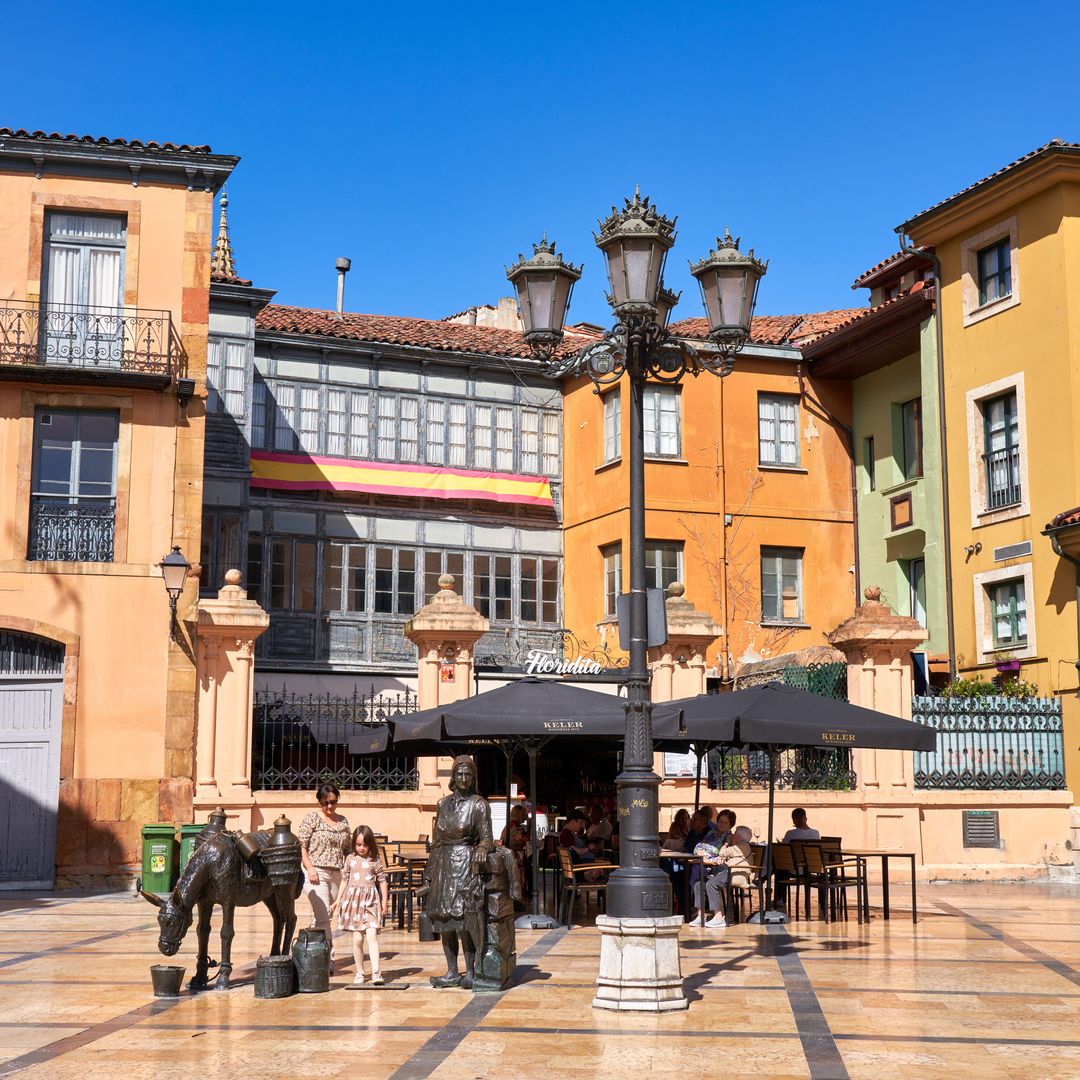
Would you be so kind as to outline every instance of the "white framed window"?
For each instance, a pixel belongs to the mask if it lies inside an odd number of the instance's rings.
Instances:
[[[467,429],[468,413],[464,402],[449,402],[448,442],[448,462],[451,467],[463,467],[467,465],[468,459],[468,442]]]
[[[270,445],[268,441],[268,417],[267,408],[268,392],[267,387],[261,376],[257,372],[254,378],[252,400],[252,423],[251,442],[253,447],[263,449],[269,449]]]
[[[314,386],[300,386],[299,391],[299,427],[298,434],[301,449],[308,453],[319,453],[319,434],[320,402],[319,388]]]
[[[495,467],[497,471],[514,472],[514,410],[507,407],[495,407],[496,461]]]
[[[345,457],[347,453],[348,424],[347,405],[347,392],[343,390],[328,389],[327,394],[327,440],[326,453],[331,456]]]
[[[604,587],[604,611],[605,617],[614,617],[616,613],[616,601],[622,590],[621,542],[602,548]]]
[[[354,458],[365,459],[369,457],[369,394],[365,392],[352,392],[351,397],[351,410],[349,436],[349,456]]]
[[[645,545],[646,561],[646,588],[665,589],[674,581],[683,581],[683,542],[660,542],[647,540]]]
[[[761,547],[761,620],[766,623],[803,623],[803,601],[801,589],[803,549],[774,547]]]
[[[367,545],[362,543],[350,543],[331,541],[324,541],[322,545],[323,599],[322,610],[334,613],[364,613],[367,609]]]
[[[964,327],[969,326],[1018,305],[1020,301],[1020,281],[1018,257],[1018,230],[1017,217],[1013,215],[961,241],[961,295]]]
[[[446,430],[445,417],[446,407],[444,402],[436,400],[429,400],[426,405],[426,461],[430,464],[441,465],[445,463],[445,448]]]
[[[603,397],[603,463],[608,463],[618,459],[621,454],[621,397],[619,389],[615,389]]]
[[[534,410],[524,410],[521,414],[521,472],[525,474],[536,475],[539,471],[540,416],[538,412]]]
[[[680,397],[677,386],[655,386],[644,389],[644,428],[645,456],[650,457],[679,457],[681,453]]]
[[[492,469],[492,426],[493,408],[488,405],[477,405],[475,409],[474,426],[474,456],[476,469]]]
[[[966,396],[971,523],[973,527],[1026,516],[1030,514],[1024,373],[1019,373],[968,391]]]
[[[419,408],[418,399],[411,397],[402,397],[399,404],[400,412],[400,437],[399,460],[413,463],[419,459],[418,424]]]
[[[273,388],[273,398],[274,406],[273,415],[274,449],[291,453],[296,447],[295,425],[295,389],[292,385],[278,383]]]
[[[796,467],[800,464],[799,443],[799,399],[796,395],[768,394],[758,394],[759,464]]]
[[[377,398],[377,440],[378,458],[385,460],[396,460],[397,409],[397,399],[391,395],[381,393]]]
[[[1010,565],[974,575],[973,580],[976,642],[979,663],[992,662],[1004,652],[1021,659],[1036,656],[1036,625],[1028,610],[1032,597],[1037,595],[1034,587],[1033,564],[1029,562]]]
[[[547,476],[559,476],[560,470],[560,419],[558,413],[546,411],[541,413],[541,472]]]
[[[235,417],[242,417],[246,414],[245,401],[245,382],[248,353],[248,342],[219,339],[209,339],[208,344],[207,366],[208,412],[227,413]]]

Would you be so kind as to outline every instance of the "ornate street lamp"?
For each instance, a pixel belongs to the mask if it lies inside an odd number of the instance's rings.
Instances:
[[[706,370],[723,377],[731,372],[736,354],[748,339],[758,284],[768,264],[738,250],[738,241],[726,234],[709,256],[690,268],[701,285],[713,347],[696,348],[667,331],[668,316],[680,297],[663,288],[663,266],[676,238],[675,224],[637,193],[602,221],[595,240],[605,257],[611,291],[608,298],[617,320],[604,338],[569,356],[557,357],[571,291],[582,271],[565,262],[545,240],[534,247],[533,259],[520,258],[506,273],[518,292],[525,339],[554,379],[571,374],[587,374],[598,389],[628,376],[630,388],[630,640],[623,770],[617,779],[621,866],[608,881],[606,912],[614,918],[658,919],[671,915],[670,881],[659,865],[657,843],[659,832],[658,793],[660,779],[653,771],[652,711],[647,653],[644,468],[644,389],[649,380],[673,383]]]
[[[169,599],[171,615],[170,622],[170,636],[174,638],[177,625],[176,613],[179,597],[184,587],[191,565],[182,552],[179,546],[174,545],[171,553],[162,558],[159,564],[163,580]]]

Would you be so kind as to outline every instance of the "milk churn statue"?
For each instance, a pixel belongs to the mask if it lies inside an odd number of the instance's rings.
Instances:
[[[485,935],[473,988],[478,991],[502,991],[509,986],[516,964],[515,900],[521,900],[521,881],[517,862],[513,853],[505,847],[499,847],[489,855],[483,876],[485,884]]]
[[[447,969],[445,974],[431,979],[432,986],[472,988],[476,974],[476,954],[483,951],[485,936],[485,892],[482,874],[486,872],[488,857],[494,850],[490,809],[485,799],[477,794],[477,772],[472,756],[460,756],[454,759],[451,775],[450,793],[438,802],[431,842],[431,850],[426,869],[426,910],[434,930],[441,938]],[[464,956],[465,976],[459,970],[459,947]]]

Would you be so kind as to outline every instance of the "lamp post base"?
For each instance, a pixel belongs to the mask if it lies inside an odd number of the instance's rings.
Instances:
[[[515,921],[515,929],[553,929],[561,925],[552,917],[542,913],[527,913],[517,917]]]
[[[593,1007],[617,1011],[663,1012],[687,1009],[689,1003],[683,991],[679,947],[679,933],[684,922],[680,915],[657,918],[618,918],[603,915],[597,916],[596,925],[601,934],[600,968]]]
[[[786,913],[773,909],[769,909],[762,912],[755,912],[745,921],[749,924],[782,924],[787,923],[788,919]]]

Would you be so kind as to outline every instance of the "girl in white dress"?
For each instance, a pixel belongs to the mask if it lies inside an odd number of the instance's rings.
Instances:
[[[382,927],[388,903],[388,886],[386,874],[372,830],[367,826],[357,826],[352,835],[353,853],[346,858],[342,873],[342,889],[335,907],[338,913],[338,925],[340,929],[351,931],[355,970],[354,985],[364,984],[363,954],[365,941],[371,968],[371,982],[380,986],[384,981],[380,968],[380,956],[378,933]]]

